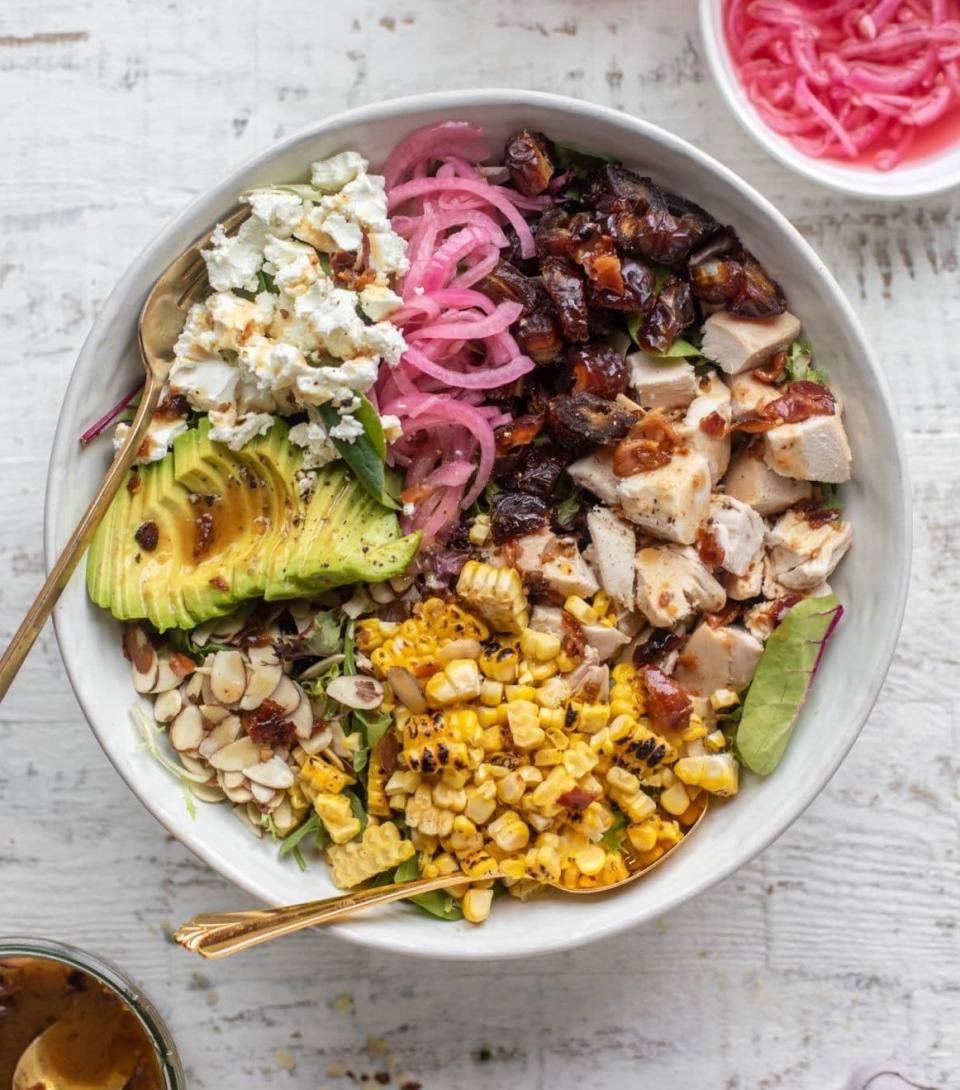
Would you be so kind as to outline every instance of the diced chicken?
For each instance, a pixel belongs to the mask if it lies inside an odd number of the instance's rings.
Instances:
[[[727,494],[749,505],[760,515],[765,517],[779,514],[801,500],[809,498],[813,493],[809,482],[790,479],[775,472],[748,446],[734,454],[723,482]]]
[[[726,471],[730,460],[731,441],[726,427],[731,422],[731,399],[729,387],[719,376],[713,373],[699,381],[697,396],[690,405],[683,422],[676,430],[685,437],[691,449],[701,453],[708,459],[712,480],[715,485]],[[719,435],[715,434],[713,414],[725,425]]]
[[[601,586],[621,609],[631,609],[634,599],[634,557],[636,550],[636,538],[633,526],[605,507],[596,507],[587,514],[587,524],[593,545],[593,555]]]
[[[574,462],[567,467],[567,471],[574,482],[592,493],[610,507],[619,503],[618,493],[619,480],[612,470],[612,452],[599,449],[589,455]]]
[[[758,603],[744,612],[743,617],[744,624],[750,633],[761,641],[766,641],[779,622],[781,611],[781,603],[775,599]],[[818,598],[831,594],[832,590],[829,584],[824,582],[800,597]],[[795,597],[797,592],[787,592]]]
[[[755,510],[741,501],[721,493],[715,493],[711,497],[706,529],[723,553],[724,558],[720,566],[727,572],[737,576],[745,576],[752,566],[762,559],[766,526]]]
[[[719,578],[729,598],[739,601],[744,601],[758,596],[762,593],[764,570],[764,555],[762,549],[743,575],[735,575],[729,572],[722,572]]]
[[[792,510],[785,513],[768,533],[767,538],[772,575],[780,585],[794,591],[808,591],[822,583],[828,578],[852,544],[852,530],[849,522],[842,520],[813,527],[800,511]]]
[[[693,365],[684,359],[659,359],[641,351],[636,351],[626,357],[629,373],[629,385],[636,395],[636,401],[646,409],[674,409],[687,407],[697,394],[697,381]]]
[[[732,415],[733,421],[738,422],[781,396],[782,392],[778,387],[758,381],[750,371],[732,376],[729,381]]]
[[[654,536],[682,544],[692,544],[709,511],[711,488],[710,466],[703,454],[692,450],[674,456],[667,465],[620,479],[618,491],[620,504],[626,517]]]
[[[528,627],[534,630],[563,637],[565,633],[562,618],[563,610],[558,606],[539,604],[532,607]]]
[[[718,612],[726,602],[726,595],[722,587],[700,560],[695,550],[668,545],[640,549],[636,555],[637,585],[637,607],[656,628],[671,627],[695,612]]]
[[[490,562],[516,567],[526,582],[545,585],[557,598],[564,599],[571,595],[590,597],[599,590],[599,582],[580,552],[575,539],[571,537],[559,537],[546,527],[533,533],[521,536],[493,550]]]
[[[722,310],[709,316],[704,323],[703,354],[729,374],[737,374],[760,366],[778,351],[785,348],[799,336],[801,326],[798,318],[788,312],[769,318],[743,318]]]
[[[673,678],[693,695],[707,697],[718,689],[731,689],[739,693],[751,682],[764,647],[762,643],[740,626],[722,626],[714,629],[704,621],[693,632],[680,654]]]
[[[798,423],[780,425],[764,434],[764,457],[769,467],[783,476],[797,480],[839,483],[849,480],[851,473],[851,453],[839,411],[831,415],[816,415]]]
[[[601,661],[606,661],[616,655],[629,641],[629,637],[616,627],[596,624],[582,625],[584,635],[587,645],[594,648],[597,652]]]

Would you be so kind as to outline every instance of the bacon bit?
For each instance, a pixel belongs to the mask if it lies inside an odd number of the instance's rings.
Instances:
[[[716,613],[709,614],[705,614],[703,619],[711,629],[716,629],[733,623],[739,615],[741,607],[739,602],[728,602],[727,606],[722,610]]]
[[[242,725],[246,733],[256,745],[267,746],[273,748],[289,746],[295,732],[295,725],[285,714],[281,706],[272,700],[266,699],[256,710],[240,712]]]
[[[591,792],[580,786],[576,786],[558,797],[557,800],[558,804],[572,811],[581,812],[589,805],[599,797],[598,793]]]
[[[578,620],[565,610],[561,610],[561,620],[564,633],[562,644],[562,648],[565,654],[572,658],[581,658],[584,652],[586,641],[585,633],[582,626]]]
[[[681,440],[660,410],[653,410],[646,413],[638,423],[632,426],[626,438],[614,448],[612,462],[613,471],[618,476],[623,477],[663,467],[671,461],[674,452],[679,448]]]
[[[817,502],[811,499],[798,502],[793,508],[801,515],[811,528],[817,529],[840,519],[842,514],[840,508],[824,508],[818,507]]]
[[[188,655],[178,652],[172,652],[168,658],[168,664],[173,673],[178,677],[182,678],[190,675],[196,671],[196,663]]]
[[[831,391],[821,384],[805,381],[797,381],[787,384],[783,395],[750,414],[735,425],[733,429],[755,435],[787,423],[798,423],[818,415],[833,415],[836,411],[836,403]]]
[[[659,628],[654,630],[646,641],[635,649],[633,657],[634,666],[646,666],[659,661],[682,644],[682,638],[679,634],[668,628]]]
[[[195,533],[193,555],[195,560],[199,559],[208,553],[214,538],[214,519],[212,513],[206,512],[195,518]]]
[[[126,485],[128,492],[135,495],[140,489],[142,482],[139,472],[134,472],[129,478]]]
[[[210,586],[222,591],[225,592],[229,591],[229,585],[223,576],[218,575],[212,578],[208,581]]]
[[[697,549],[700,559],[707,567],[714,568],[722,567],[725,557],[725,552],[718,542],[714,534],[708,528],[702,528],[697,535]]]
[[[772,357],[768,367],[754,369],[752,375],[756,380],[768,385],[776,385],[783,378],[788,360],[788,354],[786,350],[781,350]]]
[[[159,532],[156,522],[149,520],[141,523],[135,532],[134,537],[140,547],[147,552],[151,552],[155,550],[159,541]]]
[[[517,417],[510,423],[497,427],[494,431],[497,457],[503,457],[516,447],[529,445],[538,435],[544,426],[545,413],[537,413]]]
[[[350,251],[340,251],[333,252],[330,256],[331,271],[335,279],[349,289],[359,292],[364,287],[375,280],[376,275],[371,269],[358,271],[357,267],[358,255]]]
[[[655,731],[676,731],[685,729],[689,722],[692,711],[691,701],[686,691],[675,681],[654,666],[644,666],[640,672],[639,679],[644,695],[644,700],[647,714]]]
[[[713,411],[702,418],[701,417],[697,428],[712,438],[719,439],[724,437],[727,433],[728,423],[717,411]]]
[[[146,673],[150,668],[153,662],[154,651],[152,642],[144,629],[137,625],[129,625],[124,630],[122,640],[122,646],[124,657],[131,662],[139,673]]]

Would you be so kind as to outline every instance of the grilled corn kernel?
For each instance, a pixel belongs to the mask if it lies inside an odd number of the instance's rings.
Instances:
[[[441,779],[442,783],[455,790],[465,788],[472,778],[471,772],[464,770],[449,767],[444,770]]]
[[[477,825],[483,825],[493,816],[497,803],[497,784],[489,780],[476,787],[467,789],[468,800],[463,813]]]
[[[460,814],[466,806],[467,798],[465,789],[455,789],[442,782],[435,784],[432,790],[432,796],[434,804],[442,809],[451,810]]]
[[[305,762],[300,771],[300,779],[302,784],[312,791],[333,794],[338,794],[347,786],[355,782],[355,777],[335,767],[319,756],[312,756]]]
[[[557,659],[557,663],[559,672],[565,674],[571,672],[580,663],[580,659],[561,650]]]
[[[668,813],[675,816],[681,815],[688,809],[690,800],[683,783],[677,782],[661,793],[659,801],[662,808]]]
[[[611,788],[615,789],[629,795],[635,795],[640,789],[640,784],[638,778],[634,775],[626,770],[618,766],[613,766],[608,771],[606,777],[607,781]]]
[[[535,685],[535,679],[531,669],[531,664],[526,660],[521,660],[517,679],[517,683],[521,686],[526,687]]]
[[[726,745],[726,739],[722,731],[718,729],[709,733],[704,740],[706,748],[713,752],[718,752],[724,749]]]
[[[481,689],[480,673],[476,660],[467,658],[449,660],[444,666],[442,673],[435,674],[427,681],[425,692],[428,703],[438,707],[471,700],[479,696]]]
[[[518,804],[526,789],[526,785],[518,771],[514,770],[498,782],[496,786],[496,793],[499,800],[506,805],[510,806]]]
[[[556,660],[551,661],[531,663],[528,670],[532,682],[541,683],[551,679],[557,675],[559,667]]]
[[[598,760],[596,753],[585,742],[577,741],[566,749],[563,755],[563,763],[566,770],[578,780],[596,767]]]
[[[314,808],[335,844],[343,844],[352,839],[361,832],[361,823],[353,814],[348,797],[341,794],[319,793],[314,801]]]
[[[470,923],[479,924],[485,921],[490,915],[493,899],[493,889],[479,889],[472,887],[464,894],[461,904],[464,918]]]
[[[534,756],[534,762],[537,767],[548,767],[562,764],[563,760],[563,754],[561,750],[548,747],[544,747],[537,750]]]
[[[529,659],[541,662],[556,658],[559,653],[561,645],[561,638],[555,634],[540,631],[529,628],[525,628],[521,634],[520,641],[521,652]]]
[[[682,782],[691,786],[701,787],[711,793],[724,796],[737,794],[739,783],[739,774],[737,762],[731,753],[719,753],[705,756],[680,758],[674,766],[675,774]]]
[[[532,797],[533,804],[545,817],[554,817],[563,807],[560,798],[577,787],[577,782],[561,764],[552,769],[542,784],[534,789]]]
[[[480,668],[486,678],[503,683],[512,683],[516,680],[519,662],[519,655],[515,647],[492,641],[484,646],[479,661]]]
[[[459,814],[454,820],[452,832],[446,839],[445,844],[454,851],[458,853],[474,851],[483,847],[483,836],[479,832],[475,824],[463,814]]]
[[[392,870],[414,855],[414,846],[410,840],[402,839],[397,826],[390,821],[377,825],[370,823],[365,829],[361,840],[342,844],[336,843],[328,849],[333,881],[338,888],[351,888],[387,870]]]
[[[486,850],[482,848],[463,853],[458,856],[460,867],[464,874],[473,877],[496,873],[499,868],[497,860]]]
[[[735,691],[728,689],[717,689],[710,696],[709,701],[713,709],[717,711],[733,707],[740,703],[739,697]]]
[[[504,696],[504,687],[502,683],[485,677],[481,684],[479,697],[482,704],[488,707],[495,707],[500,704]]]
[[[493,841],[502,851],[511,853],[519,851],[529,843],[530,829],[517,814],[512,811],[506,811],[487,826],[487,833]]]
[[[476,516],[475,520],[468,533],[468,538],[471,543],[478,546],[485,545],[490,536],[491,531],[490,526],[490,515],[481,514]]]
[[[539,711],[539,721],[541,726],[546,731],[551,730],[562,731],[564,725],[565,713],[563,708],[553,708],[541,707]]]
[[[595,624],[599,619],[599,615],[595,609],[581,597],[572,595],[566,598],[563,608],[582,624],[589,625]]]
[[[454,816],[452,811],[437,807],[433,800],[430,786],[423,782],[408,799],[405,814],[407,825],[429,836],[445,837],[453,830]]]
[[[399,793],[412,794],[420,784],[421,778],[417,771],[398,770],[392,773],[385,786],[385,790],[388,795]]]
[[[488,729],[496,726],[499,719],[499,715],[498,708],[492,707],[479,707],[477,710],[478,721],[484,732],[484,736],[486,736]],[[486,743],[481,738],[481,744],[486,750],[487,746]]]
[[[499,568],[469,559],[461,571],[457,584],[457,594],[466,601],[498,631],[518,633],[526,627],[528,620],[528,605],[519,573],[513,568]]]
[[[621,663],[614,666],[611,672],[611,678],[614,683],[633,683],[637,678],[637,671],[635,667],[628,663]]]
[[[574,863],[581,873],[588,876],[594,876],[602,870],[606,861],[606,851],[599,845],[591,844],[574,857]]]
[[[480,741],[481,746],[485,753],[495,753],[506,749],[506,742],[504,729],[502,725],[496,724],[484,729]]]
[[[593,732],[607,725],[610,720],[610,708],[608,704],[596,703],[592,704],[581,704],[577,709],[577,728],[587,731]]]
[[[537,689],[535,698],[542,708],[555,709],[565,711],[562,707],[569,698],[570,686],[564,679],[555,676],[543,681]]]
[[[594,595],[591,605],[599,617],[602,617],[613,610],[613,602],[610,596],[606,592],[601,590]]]
[[[514,744],[521,749],[532,749],[540,745],[545,737],[545,733],[539,725],[539,708],[530,700],[514,700],[507,705],[508,724]]]
[[[700,740],[706,737],[708,732],[706,726],[698,716],[692,716],[688,725],[681,733],[680,736],[683,742],[688,743]]]
[[[540,881],[546,881],[559,882],[561,874],[562,866],[559,852],[554,846],[544,845],[532,848],[527,852],[527,872],[530,877]]]
[[[508,702],[519,701],[531,701],[535,700],[537,691],[533,685],[509,684],[505,686],[505,695]]]

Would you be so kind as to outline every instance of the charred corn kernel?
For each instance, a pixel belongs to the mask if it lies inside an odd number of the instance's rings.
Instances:
[[[504,805],[516,805],[523,796],[527,787],[518,771],[514,770],[498,782],[496,786],[497,797]]]
[[[522,686],[533,686],[536,680],[532,671],[530,663],[526,660],[521,660],[517,679],[517,683]]]
[[[681,815],[689,808],[690,799],[684,786],[681,782],[677,782],[661,793],[659,801],[662,808],[668,813],[675,816]]]
[[[509,684],[505,686],[505,695],[508,702],[521,701],[534,701],[537,693],[536,687],[530,685]]]
[[[615,684],[624,683],[633,683],[637,678],[637,671],[635,667],[628,663],[621,663],[614,666],[611,672],[611,679]]]
[[[390,817],[390,804],[385,790],[385,786],[389,778],[382,766],[380,743],[373,745],[370,755],[367,772],[367,795],[366,806],[368,813],[378,817]]]
[[[591,844],[574,857],[574,863],[581,873],[588,876],[596,875],[602,870],[606,861],[606,851],[599,845]]]
[[[661,787],[665,789],[671,787],[677,782],[677,778],[670,768],[664,767],[660,771]]]
[[[466,891],[462,899],[461,905],[464,918],[470,923],[479,924],[485,921],[490,915],[493,899],[493,889],[479,889],[474,886]]]
[[[334,766],[319,755],[309,757],[300,770],[300,781],[303,786],[316,793],[338,794],[348,785],[355,783],[355,778],[346,772]]]
[[[405,819],[409,828],[416,829],[429,836],[446,837],[453,829],[454,815],[452,811],[437,807],[433,800],[430,786],[426,783],[422,783],[408,799],[405,811]]]
[[[385,790],[388,795],[399,793],[412,794],[420,784],[422,778],[418,772],[405,770],[396,770],[390,777],[385,786]]]
[[[570,688],[568,683],[562,678],[554,676],[543,681],[536,690],[535,699],[542,708],[546,708],[563,711],[565,716],[565,710],[562,706],[569,698]]]
[[[460,867],[464,874],[474,878],[489,874],[495,874],[499,869],[498,861],[486,850],[480,848],[457,855]]]
[[[578,705],[574,702],[577,713],[577,728],[587,731],[593,732],[607,725],[610,720],[610,708],[608,704],[598,703]]]
[[[627,830],[627,837],[634,850],[640,853],[645,853],[652,850],[656,845],[658,837],[658,820],[644,820],[642,823],[630,825]]]
[[[553,824],[553,820],[538,813],[531,806],[529,796],[526,796],[521,804],[524,810],[524,818],[529,825],[538,833],[543,833],[549,830]]]
[[[496,725],[499,719],[498,709],[494,707],[479,707],[476,711],[479,724],[486,734],[487,729]],[[481,738],[481,745],[486,749],[486,744]]]
[[[707,736],[707,728],[699,716],[692,715],[689,724],[680,734],[682,741],[688,743],[700,740]]]
[[[526,658],[537,661],[547,661],[557,657],[560,651],[561,639],[558,635],[529,628],[525,628],[521,634],[520,641],[520,650]]]
[[[457,853],[474,851],[482,848],[483,838],[474,823],[463,814],[459,814],[454,820],[452,832],[444,843]]]
[[[479,696],[481,688],[480,672],[476,661],[468,658],[452,659],[444,665],[442,673],[435,674],[426,682],[425,693],[428,703],[434,706],[443,706],[471,700]]]
[[[500,704],[504,697],[504,688],[503,683],[485,677],[481,683],[480,692],[480,700],[482,704],[488,707],[495,707]]]
[[[561,650],[557,658],[557,663],[559,672],[565,674],[571,672],[579,663],[579,659]]]
[[[723,688],[714,691],[710,696],[709,701],[713,709],[717,711],[733,707],[741,703],[736,692],[730,689]]]
[[[562,796],[577,787],[577,782],[562,765],[552,768],[545,781],[534,789],[532,796],[533,804],[541,814],[547,817],[553,817],[563,809],[563,804],[560,800]]]
[[[555,659],[551,661],[531,663],[529,667],[529,672],[532,682],[541,683],[551,679],[558,674],[558,665]]]
[[[709,733],[704,740],[706,748],[713,752],[718,752],[726,747],[726,739],[722,731],[718,729]]]
[[[546,741],[552,747],[562,751],[567,749],[570,743],[569,738],[563,729],[555,727],[545,728],[546,734]]]
[[[530,848],[527,854],[527,872],[528,876],[540,881],[546,881],[559,882],[562,868],[559,852],[555,847],[548,845]]]
[[[414,855],[414,847],[410,840],[402,839],[396,825],[392,822],[385,822],[378,825],[371,823],[364,830],[362,839],[346,843],[335,843],[328,850],[334,884],[340,888],[351,888],[385,871],[394,869]]]
[[[341,794],[319,793],[314,800],[314,809],[323,823],[334,844],[344,844],[354,838],[361,830],[361,823],[353,814],[348,797]]]
[[[677,759],[676,749],[664,738],[650,730],[644,723],[623,717],[611,724],[611,735],[615,742],[615,763],[622,765],[640,778],[642,782],[650,782],[649,775],[654,769],[659,770]]]
[[[630,716],[636,718],[641,714],[640,705],[635,692],[633,686],[623,683],[617,683],[612,686],[610,696],[610,713],[612,720],[622,716]]]
[[[487,833],[496,845],[503,851],[512,853],[523,849],[529,842],[530,832],[529,828],[523,820],[513,811],[506,811],[487,826]]]
[[[496,724],[484,729],[480,741],[481,746],[485,753],[493,753],[501,751],[506,748],[506,743],[503,726]]]
[[[629,871],[623,858],[619,852],[607,852],[603,867],[598,876],[601,885],[612,884],[623,880],[629,876]]]
[[[635,795],[640,789],[640,784],[637,776],[618,766],[613,766],[607,771],[606,778],[611,788],[622,792],[628,795]]]
[[[497,631],[518,633],[524,629],[528,622],[528,605],[519,573],[513,568],[497,568],[478,561],[468,560],[461,571],[457,584],[457,594],[480,614]]]
[[[545,737],[545,733],[539,725],[539,707],[530,700],[517,699],[510,702],[507,707],[507,712],[509,728],[514,744],[521,749],[533,749],[540,745]]]
[[[450,717],[437,713],[411,716],[405,720],[403,728],[403,746],[401,752],[401,763],[411,770],[428,774],[440,771],[449,766],[460,768],[469,767],[468,745],[454,734]],[[473,717],[478,733],[480,728],[474,713],[469,713]]]
[[[614,742],[618,742],[629,737],[636,732],[638,725],[636,719],[628,715],[621,715],[612,721],[610,725],[610,737]]]
[[[516,648],[510,645],[501,645],[494,640],[484,645],[479,661],[480,668],[486,678],[502,683],[512,683],[516,680],[519,664],[519,655]]]
[[[543,775],[535,766],[525,765],[517,769],[517,771],[521,779],[528,787],[540,784],[543,780]]]
[[[477,825],[483,825],[493,816],[497,803],[497,788],[494,782],[489,780],[479,786],[467,789],[468,799],[463,813]]]
[[[547,747],[544,747],[537,750],[534,756],[535,765],[539,767],[549,767],[559,765],[563,763],[563,754],[561,750]]]
[[[665,821],[661,819],[658,831],[658,842],[662,844],[673,845],[679,842],[684,837],[676,821]]]
[[[478,514],[474,520],[473,524],[468,532],[468,538],[471,544],[478,546],[482,546],[486,544],[491,534],[490,521],[490,516],[485,514]]]
[[[499,865],[499,869],[506,879],[515,880],[522,879],[526,873],[526,864],[523,857],[512,857],[500,860]]]
[[[596,767],[598,760],[596,753],[585,742],[579,741],[569,746],[563,755],[563,763],[566,771],[579,780],[590,772]]]
[[[420,628],[432,634],[439,640],[474,639],[483,642],[490,636],[489,628],[480,620],[451,601],[433,597],[424,600],[413,608],[413,620]]]
[[[597,623],[600,613],[580,596],[571,595],[566,598],[563,608],[582,624],[588,625]]]
[[[633,794],[627,794],[611,790],[611,796],[632,823],[640,822],[657,811],[655,800],[641,790]]]
[[[423,858],[430,858],[437,852],[439,845],[439,841],[437,837],[433,836],[429,836],[416,829],[410,829],[410,838],[416,851],[420,853]]]
[[[469,771],[448,767],[443,772],[441,778],[441,782],[451,789],[460,789],[465,788],[472,778],[472,773]]]
[[[712,755],[681,758],[674,766],[675,775],[685,784],[703,788],[714,795],[729,796],[737,793],[739,784],[739,774],[737,762],[731,753],[718,753]]]
[[[562,731],[565,717],[565,711],[561,708],[554,708],[540,707],[539,714],[539,721],[541,726],[546,731]]]
[[[591,735],[589,745],[592,751],[608,755],[614,753],[614,744],[610,736],[610,732],[608,727],[604,727]]]
[[[434,804],[443,809],[451,810],[460,814],[466,806],[467,798],[465,789],[455,789],[442,782],[433,786],[432,795]]]
[[[601,590],[594,595],[591,604],[599,618],[612,611],[613,607],[613,603],[611,598],[606,592]]]

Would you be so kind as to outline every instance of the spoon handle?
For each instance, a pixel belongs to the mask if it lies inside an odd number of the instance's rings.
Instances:
[[[126,442],[111,464],[96,495],[82,517],[0,660],[0,700],[2,700],[45,623],[126,475],[136,456],[158,401],[161,387],[151,373],[147,379],[138,409]]]
[[[474,879],[459,872],[434,878],[425,878],[355,891],[325,899],[272,909],[195,915],[176,931],[173,937],[182,946],[207,958],[225,957],[278,937],[311,927],[332,922],[368,908],[473,881],[499,877],[491,873]]]

